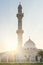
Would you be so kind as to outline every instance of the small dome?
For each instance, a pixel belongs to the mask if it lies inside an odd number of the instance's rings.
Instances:
[[[25,48],[35,48],[35,44],[30,38],[24,45]]]

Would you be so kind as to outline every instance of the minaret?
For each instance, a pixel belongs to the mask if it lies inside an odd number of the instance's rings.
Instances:
[[[18,20],[18,28],[17,32],[18,38],[18,48],[22,48],[22,37],[23,33],[22,26],[22,17],[23,19],[22,7],[20,3],[18,7],[18,12],[17,16]]]

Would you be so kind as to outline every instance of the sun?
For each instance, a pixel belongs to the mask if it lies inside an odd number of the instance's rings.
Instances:
[[[15,42],[7,42],[6,49],[7,51],[16,50],[17,46],[17,43]]]

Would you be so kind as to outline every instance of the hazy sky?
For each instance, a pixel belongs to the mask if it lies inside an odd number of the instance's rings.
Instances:
[[[23,8],[24,17],[23,18],[23,28],[24,32],[23,39],[23,43],[24,43],[29,39],[29,35],[32,41],[33,40],[35,43],[37,48],[39,48],[43,49],[43,0],[5,0],[0,0],[0,52],[12,49],[16,49],[15,48],[17,45],[17,36],[16,32],[18,25],[17,27],[18,20],[17,22],[17,17],[16,16],[18,8],[17,10],[17,8],[19,4],[20,1],[21,1],[21,4]]]

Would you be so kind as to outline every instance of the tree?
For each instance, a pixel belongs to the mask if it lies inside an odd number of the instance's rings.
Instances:
[[[42,57],[40,58],[43,58],[43,50],[42,50],[38,52],[38,55]]]
[[[40,57],[40,62],[42,62],[43,56],[43,50],[40,50],[38,53],[38,54],[41,58]]]

